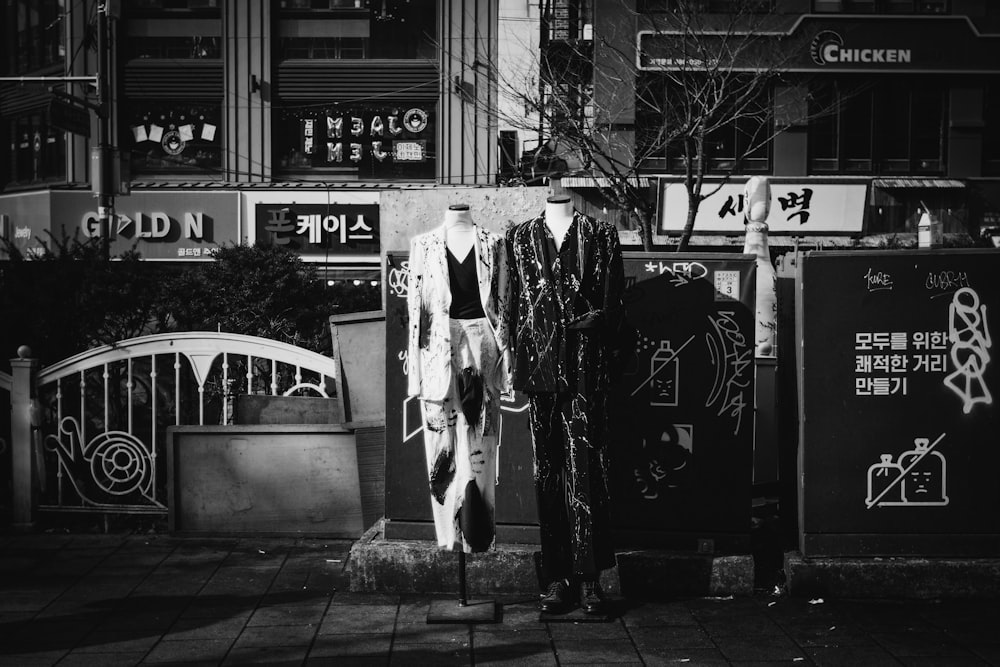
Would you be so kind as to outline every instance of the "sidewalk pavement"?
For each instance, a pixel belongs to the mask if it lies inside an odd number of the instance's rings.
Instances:
[[[540,622],[534,599],[502,599],[502,622],[475,626],[426,623],[431,596],[347,593],[346,563],[352,541],[285,538],[200,538],[148,535],[29,534],[0,536],[0,665],[388,665],[609,665],[613,664],[652,665],[1000,665],[1000,614],[995,601],[869,601],[797,599],[762,590],[749,597],[614,601],[614,615],[605,622]]]

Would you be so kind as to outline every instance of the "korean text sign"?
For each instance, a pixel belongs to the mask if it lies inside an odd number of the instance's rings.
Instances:
[[[256,205],[256,239],[272,244],[282,245],[307,255],[340,254],[377,254],[379,250],[379,208],[377,204],[300,204],[268,203]]]
[[[772,200],[767,221],[771,233],[796,234],[816,234],[861,233],[867,188],[866,184],[827,184],[802,181],[791,183],[781,183],[771,180]],[[695,233],[744,233],[744,182],[726,183],[716,191],[717,184],[706,183],[701,193],[708,196],[700,203],[695,223]],[[688,211],[688,196],[684,183],[664,180],[661,185],[659,232],[664,233],[679,233],[685,225]]]

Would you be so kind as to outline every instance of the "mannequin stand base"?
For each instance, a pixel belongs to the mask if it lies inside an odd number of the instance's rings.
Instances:
[[[465,605],[461,606],[456,600],[432,600],[427,617],[427,624],[444,624],[449,623],[458,624],[499,623],[498,607],[495,600],[467,600]]]

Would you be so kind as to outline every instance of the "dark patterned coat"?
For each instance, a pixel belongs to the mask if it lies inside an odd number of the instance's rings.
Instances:
[[[513,389],[529,392],[557,392],[576,391],[581,386],[605,391],[620,371],[619,354],[624,316],[623,304],[624,280],[623,266],[617,229],[611,224],[574,212],[574,218],[559,254],[566,259],[558,276],[553,274],[554,245],[543,214],[514,226],[507,233],[507,252],[510,263],[510,347],[513,357]]]

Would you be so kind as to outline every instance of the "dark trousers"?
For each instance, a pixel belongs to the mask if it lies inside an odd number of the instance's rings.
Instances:
[[[606,397],[603,392],[587,397],[581,392],[567,393],[529,393],[529,417],[533,441],[535,465],[535,479],[541,539],[542,576],[546,583],[562,578],[597,579],[601,571],[615,565],[610,530],[609,497],[605,456],[607,439],[606,418]]]

